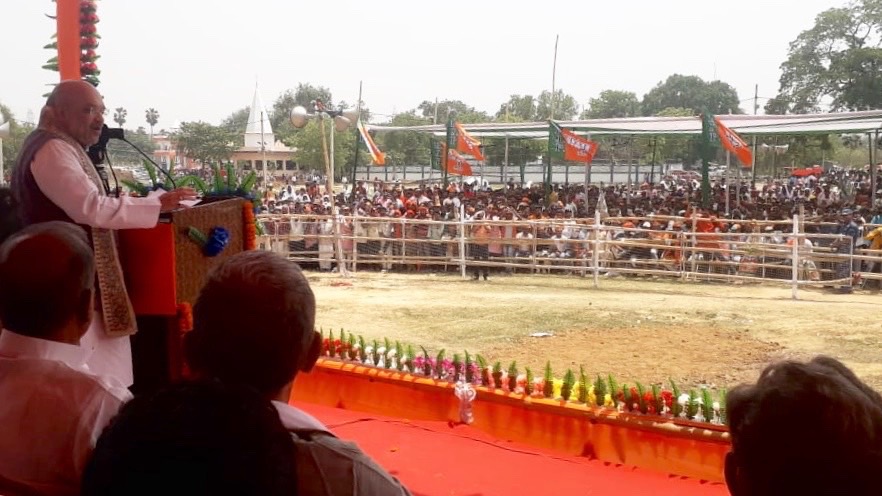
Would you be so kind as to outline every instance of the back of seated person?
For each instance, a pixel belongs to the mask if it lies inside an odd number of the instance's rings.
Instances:
[[[877,494],[878,475],[882,469],[882,397],[859,379],[841,363],[832,358],[820,356],[807,363],[783,362],[766,367],[756,385],[737,387],[727,395],[728,421],[732,438],[732,450],[726,458],[726,480],[732,496],[767,496],[791,494],[803,496]]]
[[[408,490],[354,445],[338,439],[319,421],[288,403],[296,374],[311,371],[321,351],[321,337],[315,330],[315,297],[300,268],[277,254],[263,251],[249,251],[234,255],[219,263],[209,275],[193,309],[194,329],[185,336],[185,358],[191,371],[201,378],[214,378],[230,383],[241,383],[258,391],[273,403],[283,424],[290,432],[296,443],[298,473],[301,493],[313,496],[363,496],[408,495]]]
[[[191,383],[181,383],[152,394],[137,397],[125,405],[111,424],[102,434],[83,476],[82,496],[140,495],[189,496],[200,495],[223,496],[229,495],[294,496],[298,494],[294,458],[294,445],[288,432],[282,425],[272,404],[252,389],[223,384],[217,380]]]
[[[87,354],[78,343],[88,328],[93,311],[94,259],[84,231],[75,225],[59,222],[32,225],[9,238],[0,248],[0,319],[5,327],[0,334],[0,483],[0,494],[77,494],[81,473],[101,431],[130,395],[120,383],[91,374],[85,364]]]

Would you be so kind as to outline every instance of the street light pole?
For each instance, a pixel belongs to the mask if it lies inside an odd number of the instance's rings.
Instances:
[[[270,186],[268,180],[268,176],[267,171],[268,167],[266,159],[266,145],[264,133],[264,111],[261,111],[260,125],[261,133],[261,148],[263,169],[263,173],[265,194],[267,194],[270,190]]]
[[[292,109],[290,117],[292,123],[297,129],[305,127],[309,118],[318,118],[326,167],[326,188],[329,199],[329,206],[331,210],[332,228],[334,232],[336,251],[336,255],[339,273],[343,276],[348,276],[343,257],[341,234],[337,213],[335,210],[334,175],[335,170],[334,155],[335,129],[342,132],[347,129],[353,120],[357,119],[357,111],[326,109],[320,101],[315,101],[315,114],[308,114],[305,108],[298,106]],[[325,139],[324,118],[332,118],[334,123],[329,131],[330,135],[329,140]],[[330,140],[330,151],[327,147]]]

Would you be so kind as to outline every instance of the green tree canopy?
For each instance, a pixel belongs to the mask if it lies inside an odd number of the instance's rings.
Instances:
[[[10,138],[4,139],[2,141],[4,169],[5,174],[10,174],[13,168],[22,143],[27,135],[34,129],[34,124],[25,122],[24,123],[17,121],[11,110],[0,102],[0,125],[9,121],[10,129]]]
[[[790,45],[788,57],[781,66],[782,72],[775,113],[806,113],[818,111],[822,97],[832,97],[831,107],[835,110],[848,110],[852,111],[882,108],[882,27],[882,0],[857,0],[844,7],[830,9],[819,14],[812,28],[801,33]]]
[[[642,103],[642,113],[646,116],[656,115],[667,108],[681,108],[690,109],[694,115],[700,114],[703,108],[714,114],[742,113],[739,104],[739,98],[735,89],[728,84],[720,81],[707,82],[696,76],[686,76],[675,74],[658,84],[644,96]]]
[[[509,122],[532,122],[548,120],[551,114],[552,93],[546,89],[537,98],[530,95],[521,95],[517,94],[511,95],[508,101],[500,105],[500,109],[496,114],[496,120],[505,120],[507,114]],[[560,120],[571,120],[578,114],[579,107],[576,99],[571,95],[565,93],[561,90],[555,90],[554,118]]]
[[[172,137],[177,149],[189,158],[200,161],[203,166],[214,163],[220,163],[229,159],[235,149],[237,136],[222,126],[214,126],[204,122],[185,122],[181,124],[181,129]]]
[[[559,89],[554,92],[554,114],[552,118],[558,120],[570,120],[575,118],[579,113],[579,106],[576,99],[571,95],[564,93],[562,89]],[[537,120],[545,120],[552,116],[552,95],[551,91],[546,90],[541,93],[537,99],[536,112]]]
[[[514,94],[510,96],[509,100],[501,105],[499,110],[496,114],[497,121],[518,122],[528,122],[537,120],[537,103],[535,98],[531,95],[524,95]]]
[[[244,145],[244,135],[250,115],[250,106],[235,111],[225,118],[223,120],[219,126],[236,136],[236,141],[237,145]]]
[[[490,116],[486,112],[480,111],[458,100],[446,100],[438,102],[438,123],[446,123],[448,112],[452,111],[456,112],[456,120],[463,123],[470,123],[487,122],[491,120]],[[424,100],[415,110],[423,117],[429,119],[427,123],[431,124],[435,114],[435,109],[436,105],[434,101]]]
[[[319,121],[314,119],[309,121],[305,127],[296,131],[293,138],[293,145],[298,149],[297,156],[300,167],[306,169],[325,170],[324,155]],[[355,134],[351,127],[349,131],[341,132],[335,132],[334,140],[335,178],[340,179],[344,174],[348,176],[351,170],[355,149]],[[330,147],[330,137],[327,133],[333,129],[333,122],[329,118],[324,122],[325,138]]]
[[[290,122],[290,111],[297,106],[304,106],[309,112],[313,111],[311,103],[315,100],[321,100],[326,106],[333,107],[332,94],[328,88],[321,86],[315,86],[310,83],[298,83],[297,88],[285,90],[274,102],[270,117],[270,121],[277,139],[289,146],[296,146],[294,137],[297,131]]]
[[[603,90],[597,98],[591,98],[588,103],[588,107],[581,114],[581,119],[595,119],[614,118],[637,117],[641,115],[641,105],[635,93],[626,91],[612,90]]]
[[[114,122],[116,122],[119,127],[123,127],[127,119],[127,111],[124,107],[119,107],[115,109],[113,118]]]
[[[145,111],[145,117],[146,121],[150,127],[150,134],[152,137],[154,126],[159,122],[159,112],[155,109],[151,107]]]
[[[376,135],[377,146],[386,154],[387,166],[394,164],[399,165],[430,164],[431,137],[422,133],[410,132],[389,132]],[[418,109],[413,109],[407,112],[398,114],[391,119],[389,126],[411,126],[431,124],[433,118],[418,114]]]

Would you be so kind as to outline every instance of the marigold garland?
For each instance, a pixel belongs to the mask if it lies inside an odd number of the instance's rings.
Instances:
[[[80,15],[79,19],[80,49],[80,72],[82,79],[97,87],[100,82],[99,77],[101,73],[96,63],[100,56],[95,52],[99,45],[100,36],[97,31],[97,25],[100,21],[97,12],[97,5],[96,0],[81,0],[79,4]],[[42,68],[57,72],[59,71],[58,57],[56,53]],[[58,48],[57,40],[43,47],[57,52]]]
[[[249,201],[245,201],[242,205],[243,206],[244,244],[244,250],[255,250],[257,247],[257,229],[253,203]]]
[[[322,329],[322,358],[357,362],[368,366],[395,370],[449,382],[462,381],[512,394],[584,404],[589,408],[613,409],[617,412],[723,425],[726,420],[725,390],[718,391],[715,396],[708,390],[682,392],[672,380],[668,388],[654,383],[649,389],[638,383],[633,386],[619,383],[610,375],[603,377],[599,375],[593,380],[580,368],[578,376],[568,368],[563,379],[555,378],[548,362],[542,377],[535,378],[528,367],[523,374],[518,373],[516,365],[513,361],[506,372],[500,361],[491,366],[478,354],[472,362],[472,355],[465,353],[466,359],[463,363],[457,353],[452,360],[446,357],[443,349],[433,358],[423,346],[418,354],[408,344],[406,353],[400,342],[392,344],[387,338],[381,346],[375,339],[371,345],[366,345],[363,337],[350,332],[347,336],[342,328],[337,339],[332,330],[326,334]]]

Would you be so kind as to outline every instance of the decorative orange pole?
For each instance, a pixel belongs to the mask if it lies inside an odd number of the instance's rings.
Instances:
[[[58,64],[61,81],[81,78],[80,66],[81,62],[80,31],[80,0],[56,0],[57,8],[56,12],[57,30]]]

